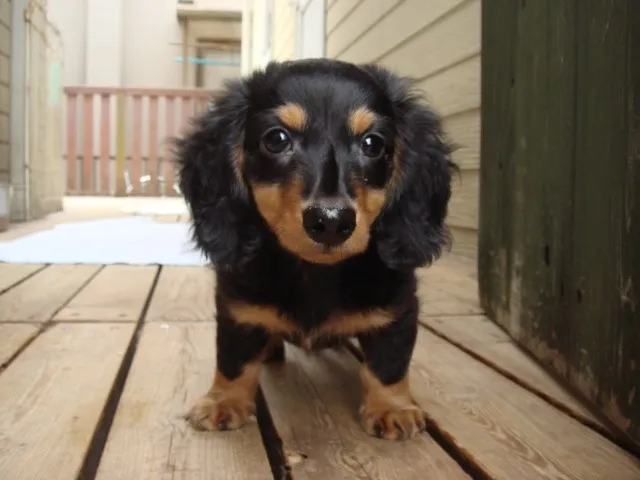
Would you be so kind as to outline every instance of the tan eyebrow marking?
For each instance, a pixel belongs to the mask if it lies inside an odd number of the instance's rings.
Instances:
[[[358,135],[363,133],[367,130],[372,126],[376,119],[376,114],[372,111],[366,107],[362,106],[352,111],[349,117],[349,127],[351,131],[354,135]]]
[[[304,129],[307,121],[307,114],[301,105],[294,103],[288,103],[277,108],[277,115],[281,122],[290,129],[299,131]]]

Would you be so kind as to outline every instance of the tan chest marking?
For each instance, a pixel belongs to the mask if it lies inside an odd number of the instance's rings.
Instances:
[[[235,321],[240,324],[249,325],[260,327],[272,334],[279,335],[286,335],[298,338],[301,344],[310,348],[322,337],[333,336],[350,336],[385,326],[392,322],[395,318],[392,312],[382,309],[377,309],[354,313],[336,313],[331,316],[316,329],[308,333],[304,332],[294,321],[277,311],[273,306],[259,306],[242,303],[235,303],[228,306],[230,312]]]

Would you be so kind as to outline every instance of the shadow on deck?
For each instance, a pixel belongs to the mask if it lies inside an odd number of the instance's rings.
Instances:
[[[214,369],[213,274],[204,268],[109,265],[0,265],[0,479],[66,478],[137,479],[147,478],[222,479],[307,478],[312,479],[452,479],[459,478],[519,480],[549,478],[630,480],[640,478],[640,462],[616,443],[614,434],[598,418],[512,343],[505,333],[484,317],[478,305],[474,266],[447,256],[428,270],[421,271],[421,329],[411,371],[415,396],[431,418],[429,432],[416,440],[397,443],[367,437],[356,420],[359,402],[358,359],[353,349],[333,349],[312,356],[287,345],[287,362],[267,365],[262,373],[257,422],[237,432],[203,433],[191,431],[181,417],[194,400],[207,389]],[[180,221],[176,214],[163,220]]]

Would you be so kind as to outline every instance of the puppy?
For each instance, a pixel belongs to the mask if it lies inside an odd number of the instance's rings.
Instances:
[[[424,415],[412,397],[407,375],[417,334],[419,309],[414,269],[431,263],[450,242],[444,222],[450,193],[452,146],[445,140],[438,115],[412,91],[411,82],[375,65],[358,66],[333,60],[318,59],[270,64],[263,70],[229,83],[208,111],[196,118],[191,131],[176,141],[176,155],[180,173],[180,187],[192,213],[194,241],[217,271],[217,368],[210,391],[192,408],[188,418],[194,428],[208,430],[239,429],[253,412],[261,364],[274,346],[282,345],[282,339],[310,348],[322,341],[356,336],[365,358],[360,378],[363,390],[362,427],[371,435],[389,439],[405,439],[425,429]]]

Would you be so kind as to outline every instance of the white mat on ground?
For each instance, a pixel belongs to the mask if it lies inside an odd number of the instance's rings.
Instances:
[[[0,262],[15,263],[88,264],[109,264],[194,266],[205,264],[205,260],[199,252],[195,250],[190,237],[189,224],[180,222],[158,222],[148,217],[128,217],[62,224],[52,229],[35,233],[10,241],[0,243]]]

